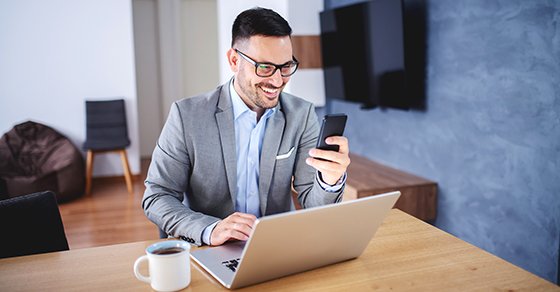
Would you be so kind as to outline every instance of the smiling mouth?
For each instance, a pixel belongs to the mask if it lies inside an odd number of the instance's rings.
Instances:
[[[277,98],[279,94],[279,92],[281,88],[274,88],[262,86],[259,86],[259,87],[267,98],[271,100],[273,100]]]
[[[261,89],[266,93],[271,94],[275,94],[277,93],[279,89],[277,88],[272,88],[264,87],[260,86]]]

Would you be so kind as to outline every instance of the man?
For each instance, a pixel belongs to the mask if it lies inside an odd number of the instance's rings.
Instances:
[[[255,8],[242,12],[234,22],[232,30],[232,46],[226,54],[234,77],[229,82],[206,94],[178,101],[173,104],[152,156],[152,160],[145,183],[146,189],[142,204],[147,217],[168,234],[196,244],[220,245],[230,240],[247,240],[257,217],[293,210],[291,191],[292,181],[302,207],[312,207],[341,201],[349,159],[347,138],[341,137],[329,137],[326,143],[339,145],[339,152],[315,149],[319,128],[313,105],[282,91],[299,64],[292,54],[291,29],[286,20],[270,9]]]

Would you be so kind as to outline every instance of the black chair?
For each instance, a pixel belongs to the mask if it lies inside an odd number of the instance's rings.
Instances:
[[[69,250],[69,248],[55,195],[52,191],[46,191],[12,198],[0,201],[0,232],[2,235],[2,240],[0,240],[0,258],[27,255],[50,252]]]
[[[125,107],[124,99],[117,100],[106,100],[86,101],[86,140],[83,146],[84,150],[87,150],[86,173],[86,195],[89,195],[91,190],[91,182],[94,157],[96,153],[112,152],[116,152],[120,153],[122,163],[128,191],[132,195],[132,178],[125,148],[131,144],[128,136]]]

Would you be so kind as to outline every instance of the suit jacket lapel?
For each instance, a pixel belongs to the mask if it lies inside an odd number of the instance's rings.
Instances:
[[[222,85],[217,110],[215,115],[218,126],[223,157],[225,165],[229,190],[232,198],[232,202],[234,209],[236,204],[237,180],[237,162],[235,134],[233,111],[229,90],[229,83]]]
[[[268,195],[276,161],[276,157],[281,142],[285,124],[284,116],[280,104],[273,116],[269,118],[263,140],[262,152],[260,159],[259,188],[259,192],[261,215],[266,215],[266,211]]]

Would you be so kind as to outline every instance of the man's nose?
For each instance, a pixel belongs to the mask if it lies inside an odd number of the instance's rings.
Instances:
[[[284,82],[284,77],[281,76],[281,74],[280,70],[276,70],[273,75],[269,77],[271,80],[272,81],[271,84],[272,85],[276,87],[280,87]]]

